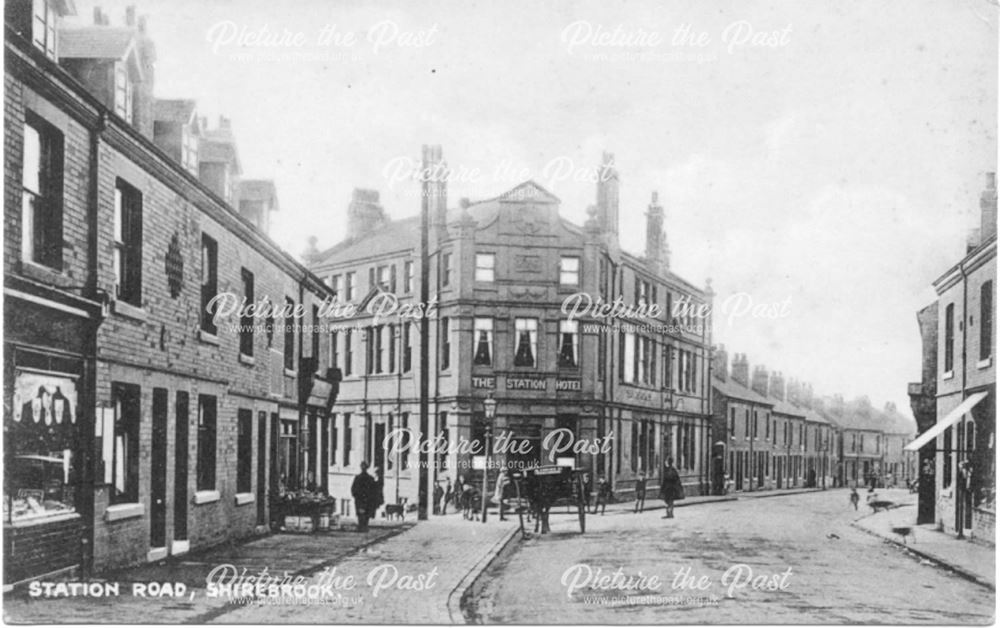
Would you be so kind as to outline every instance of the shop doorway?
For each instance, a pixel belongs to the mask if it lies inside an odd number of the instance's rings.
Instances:
[[[153,393],[152,416],[151,455],[150,488],[150,547],[155,548],[166,548],[166,521],[167,461],[167,435],[168,393],[166,389],[154,388]]]

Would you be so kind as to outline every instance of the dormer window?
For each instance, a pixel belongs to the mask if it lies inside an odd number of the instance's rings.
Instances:
[[[115,71],[115,82],[114,105],[115,113],[124,119],[128,124],[132,122],[133,99],[132,86],[128,76],[126,68],[123,64],[118,64]]]
[[[182,132],[182,166],[189,171],[195,174],[198,174],[198,138],[190,128],[185,128]]]
[[[41,50],[49,59],[56,60],[56,46],[55,42],[56,30],[56,14],[47,0],[33,0],[32,5],[33,10],[32,29],[32,40],[35,46]]]

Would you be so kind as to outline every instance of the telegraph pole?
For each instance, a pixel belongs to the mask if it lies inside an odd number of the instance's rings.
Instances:
[[[418,520],[428,519],[428,498],[427,489],[429,458],[428,452],[429,406],[429,321],[426,311],[420,320],[419,404],[419,432],[418,485]],[[422,148],[421,177],[420,266],[420,295],[421,303],[425,309],[429,300],[429,196],[430,192],[428,148],[425,144]]]

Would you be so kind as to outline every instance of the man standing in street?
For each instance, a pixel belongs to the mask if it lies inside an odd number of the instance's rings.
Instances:
[[[377,490],[377,485],[374,479],[367,472],[369,464],[365,461],[361,461],[361,472],[356,475],[353,481],[351,489],[351,494],[355,501],[355,507],[358,519],[358,532],[368,532],[368,522],[372,515],[374,498]]]
[[[635,500],[636,498],[634,513],[639,513],[643,511],[646,494],[646,478],[644,473],[640,472],[636,480],[635,489]]]

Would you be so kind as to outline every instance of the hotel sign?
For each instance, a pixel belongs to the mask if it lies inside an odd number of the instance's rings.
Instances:
[[[575,391],[577,392],[582,391],[582,381],[578,379],[556,379],[556,391]]]
[[[478,389],[495,389],[496,385],[496,378],[492,376],[472,376],[472,387]]]
[[[547,391],[547,379],[543,378],[515,377],[508,377],[506,380],[506,388],[509,390],[522,390]]]

